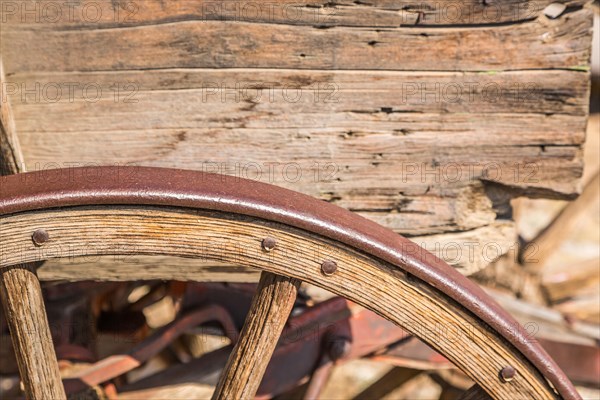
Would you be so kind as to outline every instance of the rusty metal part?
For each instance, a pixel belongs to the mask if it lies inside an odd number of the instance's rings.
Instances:
[[[302,314],[290,320],[259,390],[258,398],[264,399],[285,393],[304,381],[323,365],[324,350],[338,337],[346,338],[351,335],[349,359],[364,357],[402,367],[421,370],[439,370],[455,368],[447,359],[415,337],[411,336],[396,325],[363,308],[341,298],[336,297],[308,309]],[[600,366],[599,348],[556,342],[539,338],[540,342],[575,381],[596,385],[600,382],[599,376],[596,372]],[[207,283],[192,283],[186,292],[187,307],[202,307],[214,300],[229,312],[239,314],[237,324],[241,326],[254,285],[238,285]],[[137,384],[127,385],[123,389],[128,391],[164,385],[171,385],[188,381],[211,383],[209,375],[215,373],[215,364],[209,367],[197,360],[191,364],[171,367],[164,375],[158,374]],[[222,352],[205,362],[225,365],[227,354]],[[568,354],[577,354],[577,363]]]
[[[97,360],[92,351],[85,347],[76,345],[68,344],[62,344],[55,347],[55,348],[59,362],[63,361],[68,360],[72,362],[85,363],[92,363]]]
[[[39,230],[34,231],[32,235],[32,240],[36,246],[41,246],[50,240],[49,235],[46,231],[42,229],[37,229]]]
[[[172,300],[174,304],[174,308],[177,314],[179,314],[182,308],[183,298],[187,288],[188,282],[182,281],[171,281],[168,286],[168,293]]]
[[[331,338],[342,336],[350,337],[350,332],[354,333],[351,323],[352,312],[351,307],[356,307],[350,302],[342,298],[337,297],[326,301],[314,307],[308,309],[302,314],[290,320],[281,335],[280,344],[274,352],[257,393],[257,399],[266,399],[290,390],[306,380],[325,363],[331,363],[328,357],[327,350],[331,343]],[[357,331],[353,339],[364,344],[369,341]],[[353,348],[357,357],[361,357],[360,352],[372,350],[363,346]],[[377,316],[387,327],[387,324],[396,325]],[[385,331],[382,336],[387,336],[388,331],[384,329],[379,332]]]
[[[104,205],[113,204],[132,205],[170,206],[212,210],[240,214],[285,224],[335,240],[392,264],[441,291],[494,329],[525,356],[553,385],[562,397],[569,400],[581,398],[567,377],[547,354],[516,321],[479,287],[443,261],[411,241],[384,227],[339,207],[302,194],[262,183],[233,177],[186,170],[140,167],[92,167],[42,171],[1,177],[0,215],[67,206]]]
[[[328,276],[332,275],[336,272],[337,268],[337,264],[335,261],[329,260],[325,260],[321,265],[321,270],[323,274]]]
[[[326,364],[333,364],[327,350],[338,340],[345,342],[341,347],[344,359],[355,359],[365,357],[383,350],[391,344],[411,336],[407,332],[391,322],[370,311],[342,298],[336,297],[310,308],[303,314],[290,320],[288,326],[283,332],[281,344],[275,351],[258,392],[257,398],[269,398],[289,391],[319,371],[324,373],[315,377],[315,392],[319,384],[318,380],[326,375],[321,369]]]
[[[211,305],[185,315],[160,329],[139,344],[127,354],[111,356],[94,364],[70,378],[64,380],[66,393],[76,393],[112,379],[136,368],[157,354],[171,343],[177,337],[187,329],[211,321],[218,321],[225,333],[232,341],[236,340],[238,333],[237,329],[225,309],[215,305]]]
[[[407,336],[406,332],[391,322],[342,298],[335,297],[307,310],[302,314],[289,320],[282,334],[257,394],[257,399],[267,399],[292,389],[316,373],[317,384],[327,366],[332,364],[327,349],[338,339],[352,338],[350,349],[345,352],[348,358],[359,358],[386,347],[390,343]],[[182,366],[175,366],[162,373],[147,378],[142,381],[120,388],[127,391],[145,389],[162,385],[170,385],[191,381],[217,384],[210,380],[210,374],[214,375],[216,366],[223,368],[227,360],[227,354],[222,348]],[[207,283],[208,288],[198,288],[209,302],[212,294],[219,295],[219,286]],[[246,295],[243,290],[229,297],[244,299]],[[212,364],[207,367],[206,362]]]
[[[538,341],[542,346],[563,369],[572,381],[595,387],[600,387],[600,345],[593,346],[573,343],[567,343],[539,337]]]

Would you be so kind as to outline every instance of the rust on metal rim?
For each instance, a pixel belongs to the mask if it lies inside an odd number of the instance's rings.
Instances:
[[[567,377],[534,339],[530,338],[517,322],[479,287],[443,261],[397,233],[342,208],[306,195],[270,185],[235,177],[186,170],[142,167],[84,167],[24,173],[0,178],[0,215],[69,206],[118,205],[172,206],[211,210],[245,215],[285,224],[337,241],[388,262],[429,284],[459,303],[495,330],[522,353],[553,385],[562,397],[569,400],[581,398]]]

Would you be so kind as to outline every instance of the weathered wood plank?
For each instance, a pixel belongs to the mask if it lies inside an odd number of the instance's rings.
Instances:
[[[411,239],[427,250],[434,253],[456,268],[465,275],[471,275],[481,270],[501,256],[517,246],[516,237],[516,231],[514,222],[505,220],[498,220],[488,226],[468,231],[415,237]]]
[[[0,175],[6,175],[16,173],[25,169],[25,165],[19,141],[16,133],[14,117],[8,95],[4,89],[7,82],[2,61],[0,58]]]
[[[454,3],[375,0],[364,2],[310,0],[304,4],[277,2],[269,15],[255,15],[238,8],[243,4],[228,2],[235,9],[219,8],[223,3],[192,0],[178,4],[150,1],[122,4],[115,21],[115,3],[103,0],[92,3],[103,11],[99,21],[89,21],[79,11],[93,2],[78,4],[71,19],[31,21],[14,11],[0,34],[16,45],[1,50],[10,57],[11,96],[25,153],[32,169],[74,165],[127,163],[197,169],[247,177],[292,188],[347,207],[406,235],[418,235],[486,229],[513,196],[573,198],[582,172],[582,147],[588,103],[588,66],[591,38],[591,11],[584,7],[588,1],[558,1],[569,6],[556,20],[543,15],[549,0],[492,2],[469,0]],[[504,193],[490,200],[481,181],[499,183]],[[301,100],[289,101],[295,90],[283,92],[283,88],[301,89]],[[460,180],[449,176],[458,164],[462,167]],[[252,84],[262,87],[262,98],[257,100]],[[104,95],[97,101],[89,101],[99,87]],[[463,269],[468,272],[480,268],[477,260]],[[236,84],[251,86],[249,91],[235,92]],[[67,83],[78,84],[71,100]],[[62,99],[54,101],[56,87],[62,87]],[[289,5],[299,18],[290,18]],[[89,84],[85,99],[80,89]]]
[[[511,144],[508,140],[480,146],[456,140],[452,135],[433,132],[408,137],[388,132],[372,132],[347,135],[348,130],[312,129],[231,129],[223,128],[205,129],[183,128],[166,130],[154,129],[131,131],[87,131],[85,136],[78,132],[55,132],[36,133],[24,131],[22,135],[25,152],[33,170],[73,166],[124,163],[165,167],[169,166],[221,173],[278,184],[324,198],[340,199],[352,204],[355,210],[388,210],[398,208],[405,196],[439,195],[445,193],[458,195],[456,190],[469,185],[478,186],[482,180],[520,189],[523,194],[572,199],[577,193],[577,184],[583,170],[581,145]],[[497,119],[480,115],[478,120],[487,125]],[[506,120],[499,123],[519,124],[520,119],[513,118],[511,123]],[[552,118],[559,124],[561,118]]]
[[[200,260],[174,257],[158,257],[130,256],[126,257],[101,256],[97,257],[78,257],[64,259],[50,260],[43,265],[38,271],[39,279],[43,281],[82,281],[86,280],[107,281],[130,281],[135,278],[141,280],[166,280],[212,282],[232,282],[253,283],[258,282],[260,272],[253,269],[249,269],[223,263],[213,262],[207,263]]]
[[[189,111],[186,118],[179,126],[187,126],[194,121],[221,123],[212,113],[235,113],[230,119],[252,112],[256,114],[270,110],[273,117],[283,118],[279,113],[293,111],[298,115],[321,113],[387,114],[406,113],[468,113],[570,115],[586,116],[589,105],[589,72],[556,70],[551,71],[461,72],[361,71],[325,71],[250,69],[194,69],[175,70],[70,73],[42,72],[12,74],[6,88],[14,107],[25,105],[34,107],[48,105],[84,111],[103,109],[150,113],[152,109],[144,111],[147,107],[169,104],[173,116],[164,115],[160,122],[173,122],[185,110]],[[207,116],[205,120],[191,119],[200,115],[188,115],[192,106]],[[37,129],[45,129],[39,123]]]
[[[555,305],[554,308],[563,314],[575,319],[595,324],[600,324],[600,292],[598,292],[597,288],[588,289],[587,291],[583,291],[574,296],[570,299],[561,303]]]
[[[100,74],[17,74],[11,78],[11,92],[27,158],[41,169],[48,163],[132,163],[202,169],[251,177],[262,172],[262,180],[353,204],[351,209],[388,211],[397,208],[399,186],[403,193],[435,195],[442,188],[456,188],[481,180],[483,173],[505,185],[532,192],[545,191],[557,197],[572,197],[577,191],[577,180],[581,173],[580,147],[583,142],[588,100],[588,73],[560,71],[529,71],[525,73],[473,74],[448,73],[275,71],[265,70],[188,70]],[[86,84],[101,89],[102,99],[96,102],[81,98]],[[299,88],[300,101],[290,101],[283,92],[285,87]],[[377,195],[391,196],[386,205],[378,204]],[[71,98],[66,82],[79,85]],[[266,89],[244,91],[245,85]],[[361,186],[367,196],[356,198]],[[454,101],[454,89],[460,90],[458,101]],[[460,164],[460,179],[453,175]],[[285,166],[292,180],[283,176]],[[296,179],[298,164],[303,175]],[[115,84],[121,89],[116,100]],[[466,144],[477,148],[466,152]]]
[[[270,68],[368,70],[420,70],[481,71],[513,69],[576,69],[587,68],[591,52],[592,11],[584,7],[554,20],[538,19],[529,22],[474,29],[470,27],[436,29],[430,28],[366,28],[336,27],[328,30],[311,27],[240,22],[236,23],[224,23],[220,21],[190,21],[134,27],[85,30],[56,30],[52,24],[48,24],[48,30],[15,30],[5,29],[2,33],[2,51],[8,61],[7,71],[102,71],[175,68]]]
[[[30,25],[33,29],[38,23],[51,22],[61,27],[82,28],[91,26],[104,28],[168,23],[184,21],[229,21],[330,27],[336,26],[381,27],[415,26],[486,25],[525,21],[540,18],[548,5],[555,3],[562,4],[571,9],[583,6],[587,0],[516,0],[492,2],[483,2],[475,0],[465,0],[458,2],[442,2],[435,0],[380,0],[360,1],[342,0],[334,2],[327,0],[308,0],[300,3],[296,0],[280,0],[272,3],[201,0],[187,0],[183,2],[162,2],[158,0],[147,0],[115,3],[109,0],[85,0],[67,5],[41,0],[36,7],[28,6],[29,13],[24,11],[25,1],[13,1],[4,7],[5,25]]]

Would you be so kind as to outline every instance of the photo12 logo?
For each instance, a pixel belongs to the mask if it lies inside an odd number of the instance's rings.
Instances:
[[[313,6],[302,3],[241,1],[222,0],[224,1],[213,1],[203,3],[200,9],[202,20],[207,21],[220,20],[238,22],[283,22],[288,23],[301,22],[315,24],[324,24],[333,19],[337,12],[337,9],[334,3],[325,3]]]
[[[11,24],[32,24],[36,23],[47,24],[72,23],[84,23],[117,22],[121,23],[134,22],[141,6],[135,1],[76,1],[72,0],[60,1],[35,1],[23,0],[17,1],[11,0],[0,2],[0,22]]]
[[[9,101],[22,104],[41,103],[51,103],[64,102],[73,103],[79,99],[87,103],[95,103],[103,99],[109,99],[117,103],[123,103],[128,104],[140,102],[138,98],[139,86],[138,82],[111,82],[107,83],[87,82],[3,82],[0,86],[0,100],[3,104]]]
[[[305,101],[316,103],[335,103],[339,102],[339,88],[336,82],[316,82],[306,86],[294,84],[271,82],[203,82],[201,86],[202,100],[203,103],[213,102],[232,103],[248,102],[251,103],[273,103],[277,102],[294,103]]]
[[[420,2],[416,1],[402,7],[404,19],[402,22],[406,24],[414,25],[414,16],[412,19],[410,16],[418,15],[418,23],[421,25],[446,25],[487,23],[491,24],[506,21],[512,21],[525,20],[537,17],[541,10],[540,5],[531,1],[509,2],[497,1],[499,2],[483,1],[476,2],[466,1],[434,1]]]

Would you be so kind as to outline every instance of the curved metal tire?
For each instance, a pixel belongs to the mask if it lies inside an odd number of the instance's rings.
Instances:
[[[449,359],[494,398],[513,399],[580,398],[568,379],[550,358],[520,326],[478,287],[442,261],[401,236],[350,212],[304,195],[268,185],[236,178],[190,171],[133,167],[123,168],[99,167],[30,173],[1,178],[0,197],[0,268],[28,262],[81,255],[132,254],[181,256],[228,262],[302,280],[339,294],[370,309],[410,331]],[[50,240],[42,245],[32,242],[32,233],[39,229],[46,230]],[[320,264],[328,260],[336,261],[338,268],[333,275],[323,275]],[[261,249],[261,242],[265,237],[276,238],[277,247],[268,253]],[[507,383],[499,375],[505,366],[515,368],[516,376]]]

